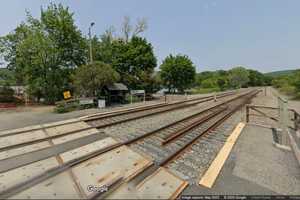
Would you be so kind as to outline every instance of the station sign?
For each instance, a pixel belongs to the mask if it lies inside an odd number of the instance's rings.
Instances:
[[[145,90],[131,90],[130,92],[132,95],[137,94],[145,94]]]

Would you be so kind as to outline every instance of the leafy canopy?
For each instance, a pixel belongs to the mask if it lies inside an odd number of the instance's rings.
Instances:
[[[170,55],[164,59],[160,67],[161,71],[160,75],[163,83],[169,90],[170,91],[176,89],[177,89],[182,92],[186,89],[192,86],[193,82],[194,83],[196,71],[194,66],[192,62],[187,55],[180,55],[172,56],[174,55]]]
[[[88,96],[93,97],[93,96],[97,96],[98,94],[105,85],[111,84],[119,80],[119,74],[108,64],[106,64],[102,62],[93,62],[93,63],[79,67],[76,70],[74,76],[74,84],[77,91],[80,95]]]
[[[240,67],[234,67],[236,68],[232,68],[229,72],[229,80],[231,85],[235,88],[241,88],[242,86],[246,86],[246,85],[249,81],[249,73],[246,68]]]
[[[47,103],[52,103],[62,98],[62,92],[66,89],[70,88],[70,75],[76,66],[86,63],[86,43],[81,33],[74,23],[73,14],[69,11],[68,7],[63,7],[61,4],[57,5],[52,3],[45,9],[41,9],[41,19],[35,19],[28,12],[26,21],[19,26],[11,33],[4,37],[0,38],[0,52],[4,57],[5,61],[8,62],[8,67],[15,73],[18,84],[27,85],[29,93],[38,99],[44,98]]]
[[[145,89],[148,91],[150,91],[152,87],[148,85],[153,83],[152,75],[156,66],[157,61],[153,51],[152,43],[148,43],[146,39],[137,36],[133,36],[128,42],[122,39],[117,39],[113,38],[109,35],[103,35],[96,45],[96,52],[95,59],[99,60],[112,65],[112,66],[121,76],[121,82],[128,86],[132,89]]]

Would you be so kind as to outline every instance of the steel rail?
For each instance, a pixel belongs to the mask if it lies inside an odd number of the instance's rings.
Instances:
[[[52,124],[54,125],[49,124],[48,126],[43,126],[26,130],[19,130],[9,133],[4,134],[0,134],[0,138],[13,135],[19,134],[27,132],[41,130],[65,125],[72,124],[80,122],[85,122],[95,120],[97,120],[97,118],[91,119],[89,118],[85,119],[80,119],[60,124]],[[122,111],[116,111],[110,114],[111,113],[104,114],[104,117],[100,116],[100,118],[105,118],[109,117],[118,116],[125,114],[128,114],[141,111],[144,111],[139,109],[143,109],[144,107],[139,107],[137,108],[131,108],[130,110]],[[153,106],[161,106],[161,107],[165,106],[169,106],[178,104],[182,104],[189,101],[196,101],[198,98],[200,101],[200,98],[205,99],[210,97],[211,98],[213,96],[208,96],[206,97],[201,97],[172,103],[165,103],[146,106],[145,107],[151,107],[147,109],[157,108]],[[217,97],[221,98],[227,96],[232,95],[236,93],[236,91],[230,91],[232,92],[223,93],[218,95]],[[4,130],[0,131],[0,132],[4,132],[10,130],[8,129],[6,130]],[[99,115],[102,115],[103,113],[102,114],[100,113]]]
[[[166,158],[157,165],[162,166],[164,166],[168,164],[171,161],[175,159],[179,156],[184,152],[186,151],[186,149],[196,142],[199,138],[208,133],[216,128],[221,124],[227,119],[231,116],[238,110],[244,106],[249,100],[250,99],[254,97],[259,91],[254,92],[256,93],[251,94],[249,98],[248,98],[236,107],[231,111],[225,115],[219,120],[212,125],[207,128],[200,134],[195,137],[189,142],[187,143],[182,147]]]
[[[206,130],[196,137],[194,138],[189,142],[181,148],[171,155],[166,158],[162,161],[153,166],[150,166],[144,170],[144,171],[148,170],[151,173],[145,176],[149,176],[153,174],[159,167],[163,167],[167,165],[173,160],[178,157],[183,153],[193,144],[201,137],[215,129],[238,110],[244,106],[249,101],[260,92],[262,91],[260,90],[257,91],[254,91],[249,93],[250,97],[243,101],[236,107],[233,110],[226,114],[220,119],[207,128],[206,129]],[[112,193],[116,188],[109,188],[109,190],[105,192],[98,195],[97,198],[101,198],[107,196],[107,195]],[[138,183],[135,184],[137,184],[143,180],[138,180]],[[134,177],[135,179],[139,179],[139,177]],[[141,171],[140,175],[143,177],[144,175],[143,176]],[[242,98],[245,96],[244,94]],[[93,199],[95,198],[91,198],[89,199]]]
[[[176,105],[199,100],[208,99],[214,97],[214,95],[210,95],[210,96],[201,97],[184,100],[176,102],[168,103],[164,103],[160,105],[152,105],[141,107],[136,109],[121,111],[114,113],[108,113],[103,115],[99,114],[100,115],[99,117],[95,116],[90,117],[86,119],[83,120],[86,121],[84,122],[97,120],[109,117],[120,116],[126,114],[149,110],[154,108],[158,108],[168,106]],[[218,94],[217,97],[223,97],[227,95],[231,95],[235,93],[236,92],[228,92],[226,93]]]
[[[89,130],[95,128],[102,128],[125,122],[127,121],[134,120],[134,118],[127,118],[129,119],[125,119],[118,121],[113,122],[106,124],[97,126],[93,126],[79,129],[71,131],[65,132],[61,134],[53,136],[49,136],[44,138],[42,138],[35,140],[24,142],[17,144],[11,145],[6,147],[2,147],[0,148],[0,152],[12,149],[29,145],[34,144],[41,142],[46,141],[57,138],[65,136],[79,132]],[[153,113],[153,114],[151,113],[150,115],[158,114],[162,112],[172,111],[170,110],[162,110],[164,111]],[[146,115],[135,117],[136,119],[148,116],[150,114]],[[204,101],[203,99],[202,101],[196,103],[200,103]],[[192,103],[191,106],[195,104],[193,103]],[[45,128],[42,130],[46,131]],[[186,106],[184,105],[183,105],[181,106]]]
[[[140,115],[134,116],[130,118],[127,118],[105,124],[96,125],[93,127],[100,129],[98,128],[103,128],[114,125],[126,122],[133,120],[135,120],[146,117],[152,116],[157,114],[161,114],[167,112],[173,111],[178,109],[187,108],[195,105],[198,104],[209,101],[214,99],[214,97],[210,97],[202,100],[192,100],[195,101],[195,102],[187,104],[183,104],[178,106],[171,105],[169,106],[173,106],[159,111],[147,113]],[[233,94],[228,94],[218,98],[222,98],[228,96]],[[129,114],[131,114],[130,112]]]
[[[120,142],[102,149],[80,157],[65,163],[57,167],[52,168],[39,175],[25,181],[21,183],[15,185],[1,192],[0,193],[0,198],[8,198],[15,194],[25,190],[39,183],[48,179],[49,178],[59,174],[83,162],[95,157],[112,150],[121,146],[124,145],[132,143],[136,141],[137,140],[133,139],[126,142]],[[248,94],[252,93],[252,91],[245,94],[239,96],[240,98]],[[165,162],[158,165],[163,166]],[[237,97],[233,98],[237,100]],[[230,101],[234,100],[232,99],[233,100],[228,100]],[[186,145],[185,148],[186,150]]]
[[[181,129],[174,133],[169,134],[162,142],[162,145],[165,145],[178,138],[182,136],[189,131],[190,131],[201,124],[208,121],[209,120],[227,109],[228,108],[224,108],[222,109],[221,109],[208,115],[201,119],[196,121],[188,126]]]

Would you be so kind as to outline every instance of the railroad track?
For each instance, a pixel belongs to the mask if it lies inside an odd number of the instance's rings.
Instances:
[[[36,131],[48,128],[58,127],[58,126],[77,123],[77,122],[82,121],[87,123],[92,126],[88,128],[84,128],[75,131],[65,132],[64,135],[67,135],[86,130],[93,128],[103,128],[121,123],[146,117],[167,112],[173,111],[179,109],[186,108],[194,105],[213,100],[215,95],[211,95],[209,96],[196,98],[170,103],[161,103],[153,105],[144,106],[136,108],[131,108],[124,110],[116,111],[105,113],[94,114],[92,116],[78,120],[71,120],[62,124],[61,123],[50,125],[46,127],[40,127],[28,129],[24,129],[18,130],[0,135],[0,138],[8,136],[15,135],[28,132],[29,131]],[[236,91],[228,92],[216,95],[218,99],[222,98],[236,94]]]
[[[0,198],[6,198],[17,192],[22,191],[49,178],[59,174],[87,160],[124,145],[146,145],[146,140],[152,141],[155,149],[160,148],[163,153],[152,154],[156,163],[155,167],[165,166],[184,153],[193,144],[201,137],[205,134],[213,130],[221,124],[225,120],[231,116],[234,112],[240,108],[252,98],[259,91],[251,91],[233,98],[224,102],[193,115],[161,128],[159,130],[153,131],[127,141],[117,143],[113,145],[77,158],[63,164],[58,167],[55,167],[33,178],[6,190],[0,193]],[[195,128],[201,126],[201,133],[193,131]]]
[[[259,91],[251,91],[251,92],[244,94],[195,114],[184,119],[161,128],[157,130],[128,141],[124,143],[139,151],[151,156],[155,160],[155,165],[150,167],[143,173],[136,177],[137,181],[133,181],[137,184],[141,182],[145,177],[149,176],[153,173],[160,167],[170,167],[185,172],[181,173],[175,172],[176,174],[192,183],[198,182],[198,165],[202,164],[196,161],[202,149],[197,143],[197,142],[206,135],[205,142],[211,142],[211,137],[214,140],[225,140],[224,134],[219,138],[213,136],[219,133],[213,132],[215,130],[238,110],[250,101]],[[184,154],[188,154],[192,148],[193,156],[189,157],[189,162],[192,167],[182,164],[186,162],[186,161],[176,163],[176,160],[181,159]],[[104,198],[107,194],[96,194],[95,198]]]
[[[189,107],[205,102],[209,101],[214,100],[214,96],[212,94],[212,96],[196,98],[178,102],[167,104],[149,106],[145,108],[141,108],[123,112],[119,112],[111,114],[93,117],[83,120],[93,127],[98,128],[103,128],[114,125],[130,121],[159,114],[172,111]],[[224,93],[216,96],[218,99],[233,95],[236,93],[234,92],[227,92],[229,93]]]
[[[141,137],[138,139],[131,140],[125,144],[129,144],[138,149],[148,154],[152,152],[151,156],[152,156],[159,166],[163,166],[167,164],[176,158],[198,139],[213,130],[248,102],[250,98],[257,94],[257,90],[234,98],[230,100],[212,107],[200,112],[194,116],[189,117],[182,121],[174,123],[157,131],[152,132],[147,134],[147,137]],[[133,143],[137,143],[133,145]]]

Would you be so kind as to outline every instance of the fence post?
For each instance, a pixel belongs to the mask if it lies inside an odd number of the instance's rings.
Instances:
[[[280,144],[285,145],[289,145],[288,142],[288,111],[287,107],[288,101],[280,97],[278,97],[279,113],[279,124],[281,131]]]
[[[250,122],[249,121],[249,105],[246,105],[246,123]]]
[[[217,102],[216,91],[214,94],[214,102]]]
[[[299,128],[299,127],[300,119],[299,121],[300,118],[298,114],[295,110],[293,110],[294,114],[294,125],[296,132]]]
[[[266,88],[265,86],[264,91],[265,96],[267,96],[267,86]]]

